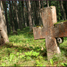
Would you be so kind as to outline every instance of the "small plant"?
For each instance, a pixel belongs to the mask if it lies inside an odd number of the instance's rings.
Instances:
[[[24,55],[20,55],[20,59],[21,57],[22,59],[26,56]]]
[[[62,66],[67,66],[67,63],[61,63]]]
[[[46,66],[44,65],[40,62],[38,61],[40,60],[36,60],[36,66]]]
[[[39,54],[40,53],[35,51],[31,51],[29,52],[25,52],[25,56],[37,57]]]
[[[53,67],[54,61],[53,63],[53,59],[50,59],[50,62]]]
[[[15,55],[14,54],[10,54],[10,62],[13,60]]]
[[[20,55],[20,58],[27,60],[31,60],[32,58],[36,58],[39,54],[39,52],[33,51],[28,51],[27,53],[26,51],[24,55]]]
[[[5,63],[0,64],[3,66],[4,66],[7,64]]]

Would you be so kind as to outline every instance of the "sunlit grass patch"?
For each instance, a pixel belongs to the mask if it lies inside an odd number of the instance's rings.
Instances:
[[[48,65],[52,66],[52,64],[48,61],[47,60],[47,54],[45,44],[45,39],[34,40],[34,38],[33,33],[29,31],[29,28],[24,28],[22,31],[18,30],[17,33],[19,34],[15,35],[11,35],[13,34],[9,35],[9,37],[10,43],[9,43],[5,45],[0,47],[0,66],[50,66]],[[64,41],[61,45],[60,43],[61,54],[63,55],[57,58],[55,57],[51,60],[53,60],[55,66],[56,64],[56,66],[59,65],[65,65],[67,62],[66,63],[67,59],[66,60],[67,56],[67,50],[66,45],[67,47],[67,42],[66,38],[64,38]],[[61,63],[63,64],[60,64]]]

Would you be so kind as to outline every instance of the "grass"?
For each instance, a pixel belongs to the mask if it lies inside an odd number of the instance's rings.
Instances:
[[[46,49],[45,44],[45,39],[35,40],[34,41],[33,33],[31,32],[29,32],[29,28],[27,27],[26,29],[25,27],[22,31],[18,30],[17,33],[19,34],[15,35],[9,35],[9,37],[10,43],[8,47],[8,45],[0,46],[0,66],[50,66],[48,65],[53,66],[62,66],[60,65],[65,66],[67,65],[67,38],[64,38],[64,42],[61,44],[60,45],[61,53],[62,55],[56,57],[55,55],[54,58],[49,61],[47,61]]]

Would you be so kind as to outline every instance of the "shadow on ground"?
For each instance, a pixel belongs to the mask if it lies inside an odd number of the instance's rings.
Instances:
[[[36,48],[30,47],[18,46],[14,46],[13,44],[9,43],[8,44],[2,45],[0,47],[1,49],[3,46],[7,48],[12,48],[10,49],[14,48],[17,49],[18,53],[21,49],[21,51],[25,51],[25,52],[33,50],[37,52],[40,52],[40,55],[47,57],[47,53],[46,48],[42,50],[41,49],[40,47],[34,47]],[[65,56],[67,57],[67,47],[60,47],[61,51],[63,51]]]
[[[41,48],[39,47],[34,47],[36,48],[30,47],[19,46],[15,46],[11,43],[8,43],[4,45],[0,45],[0,48],[4,47],[5,49],[5,47],[8,48],[12,49],[15,48],[17,52],[20,52],[21,49],[22,53],[24,51],[25,52],[33,50],[33,51],[40,52],[40,55],[44,56],[42,57],[47,57],[47,53],[46,49],[41,50]]]

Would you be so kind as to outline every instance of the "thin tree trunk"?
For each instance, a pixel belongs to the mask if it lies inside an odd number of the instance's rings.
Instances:
[[[31,31],[33,27],[32,22],[31,10],[31,5],[30,0],[28,0],[27,5],[28,3],[28,17],[29,21],[30,31]]]
[[[36,1],[35,4],[35,19],[36,25],[41,25],[42,24],[41,21],[40,12],[39,11],[41,8],[40,0],[38,1]]]
[[[16,32],[18,28],[17,20],[16,15],[15,4],[15,3],[16,2],[12,1],[13,13],[12,12],[13,16],[12,14],[14,25],[13,23],[14,26],[12,27],[16,28],[12,31],[15,32]]]
[[[24,27],[27,27],[26,19],[25,14],[26,12],[24,6],[24,1],[21,1],[22,5],[22,10],[23,22]]]
[[[42,25],[41,19],[40,12],[38,11],[38,15],[39,25]],[[41,0],[39,0],[38,3],[38,9],[39,11],[41,8]]]
[[[31,7],[32,13],[32,18],[33,26],[35,26],[35,13],[34,15],[35,9],[35,4],[34,6],[35,2],[33,0],[32,3]]]
[[[42,0],[41,2],[41,6],[43,9],[44,5],[44,0]]]
[[[12,27],[12,30],[15,31],[15,24],[13,18],[14,18],[13,15],[11,5],[12,7],[10,0],[9,2],[10,6],[9,9],[9,13],[10,19],[10,23]]]
[[[49,7],[49,0],[46,0],[47,7]]]
[[[28,10],[27,1],[25,1],[26,7],[26,12],[24,11],[26,15],[26,19],[25,17],[26,20],[25,25],[26,27],[29,26],[29,22],[28,15]]]
[[[16,14],[16,18],[18,25],[18,29],[20,29],[20,26],[18,14],[18,6],[17,1],[14,1],[15,9]]]
[[[38,6],[38,1],[35,1],[35,6],[34,4],[35,8],[35,13],[34,11],[35,17],[35,24],[38,25],[39,25],[39,20],[38,15],[39,7],[38,9],[39,4]]]
[[[66,8],[65,7],[66,10],[66,19],[67,17],[67,1],[65,1],[66,5],[65,4]]]
[[[22,12],[21,5],[21,1],[19,1],[19,9],[17,10],[19,10],[18,14],[19,18],[19,23],[21,31],[23,27],[22,26],[23,21]]]
[[[63,1],[61,1],[63,0],[59,1],[60,5],[60,7],[62,15],[62,19],[65,20],[66,20],[66,15],[65,10],[63,5]]]

